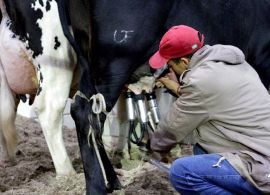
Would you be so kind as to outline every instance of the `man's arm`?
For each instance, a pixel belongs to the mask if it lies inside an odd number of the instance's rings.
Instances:
[[[203,94],[200,89],[193,84],[184,84],[181,89],[181,96],[176,100],[164,119],[160,123],[157,128],[157,129],[151,137],[150,144],[151,142],[151,149],[158,152],[167,152],[190,133],[203,123],[206,122],[209,117],[204,101]]]

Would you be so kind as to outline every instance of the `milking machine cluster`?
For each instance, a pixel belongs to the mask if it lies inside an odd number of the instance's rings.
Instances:
[[[131,145],[130,141],[131,142],[139,146],[143,146],[144,145],[143,140],[149,138],[149,128],[153,131],[155,130],[156,126],[159,122],[160,118],[159,110],[157,105],[156,96],[154,92],[150,93],[135,94],[132,92],[128,91],[127,93],[126,91],[126,104],[128,119],[130,124],[128,138],[129,138],[128,143],[128,148],[130,152]],[[136,132],[136,128],[138,123],[140,124],[140,128]],[[145,103],[147,100],[147,104]],[[139,131],[140,133],[137,132]]]
[[[147,146],[146,144],[149,138],[149,129],[154,132],[160,120],[160,115],[156,98],[155,92],[147,93],[143,92],[140,94],[136,94],[130,91],[126,91],[126,106],[128,119],[130,124],[129,128],[128,141],[128,150],[130,155],[131,142],[139,146]],[[156,70],[153,75],[155,79],[156,79],[170,72],[167,64],[161,68]],[[136,128],[139,122],[141,128]]]

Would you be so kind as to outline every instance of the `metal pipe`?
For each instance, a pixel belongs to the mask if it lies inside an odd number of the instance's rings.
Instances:
[[[170,170],[170,168],[169,168],[164,165],[159,161],[152,158],[148,156],[145,156],[144,159],[145,160],[151,164],[157,167],[161,172],[165,172],[165,173],[169,174]]]
[[[166,63],[163,67],[156,70],[153,76],[156,78],[160,77],[164,72],[164,71],[168,69],[168,65]]]

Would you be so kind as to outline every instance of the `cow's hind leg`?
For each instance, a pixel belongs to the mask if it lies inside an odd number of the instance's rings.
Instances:
[[[71,68],[63,67],[59,66],[45,65],[41,65],[39,74],[40,76],[40,87],[36,98],[34,104],[36,108],[40,123],[49,149],[51,154],[56,171],[57,175],[67,175],[75,173],[63,142],[62,130],[63,122],[63,112],[68,98],[73,72]]]
[[[17,146],[17,134],[15,125],[16,111],[15,98],[11,91],[7,82],[6,75],[5,75],[0,59],[0,166],[4,166],[7,162],[12,161],[14,160],[16,148]]]
[[[92,140],[89,135],[90,127],[90,123],[94,131],[101,131],[98,124],[98,120],[96,115],[92,113],[92,105],[91,105],[83,99],[77,96],[74,102],[71,107],[71,113],[74,120],[76,124],[76,127],[81,154],[83,162],[85,176],[86,182],[86,194],[88,195],[97,194],[101,195],[109,193],[122,187],[117,177],[113,167],[108,158],[103,145],[100,141],[101,139],[101,132],[95,132],[100,135],[97,138],[97,145],[107,178],[107,184],[106,182],[101,169],[101,165]],[[102,114],[100,116],[101,122],[101,126],[103,126],[106,117]]]

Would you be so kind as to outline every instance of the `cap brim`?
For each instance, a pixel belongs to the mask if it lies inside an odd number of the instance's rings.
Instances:
[[[160,55],[159,51],[155,53],[149,60],[150,67],[152,67],[154,69],[158,69],[163,67],[163,66],[167,64],[168,60],[169,59],[166,59]]]

